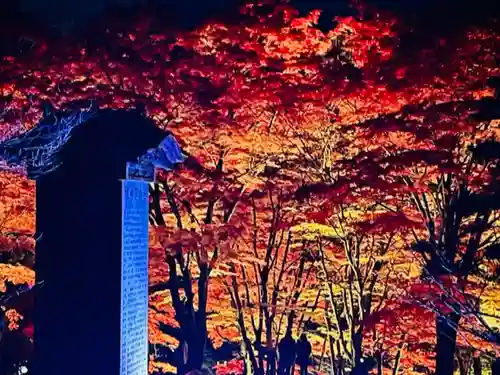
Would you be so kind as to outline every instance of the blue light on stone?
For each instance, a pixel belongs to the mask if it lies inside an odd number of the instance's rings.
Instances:
[[[148,371],[148,183],[144,181],[123,180],[122,185],[122,257],[121,302],[121,348],[120,375],[147,375]]]

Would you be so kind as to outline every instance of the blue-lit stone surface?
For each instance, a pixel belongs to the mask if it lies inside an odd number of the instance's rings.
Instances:
[[[121,294],[121,348],[120,375],[147,375],[148,371],[148,182],[125,180],[122,183],[122,259]]]

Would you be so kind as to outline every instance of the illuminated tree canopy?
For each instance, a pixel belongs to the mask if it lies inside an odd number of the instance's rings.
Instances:
[[[318,28],[321,9],[302,14],[286,3],[243,5],[236,23],[211,21],[190,31],[173,30],[156,18],[141,16],[133,26],[114,24],[86,39],[44,40],[33,36],[30,50],[2,57],[0,68],[0,140],[28,132],[43,118],[42,103],[48,101],[58,110],[75,108],[91,99],[100,108],[126,108],[140,104],[157,125],[172,132],[189,155],[182,167],[160,173],[159,182],[151,188],[150,311],[151,372],[184,372],[214,365],[218,373],[274,374],[277,370],[276,345],[288,329],[296,336],[306,331],[313,348],[314,372],[344,374],[363,367],[378,374],[413,374],[436,370],[439,375],[452,375],[455,361],[461,369],[490,365],[500,354],[500,229],[500,87],[500,33],[495,25],[469,28],[411,50],[402,47],[413,29],[395,16],[368,6],[356,6],[356,16],[337,17],[330,31]],[[34,185],[21,176],[6,171],[1,175],[0,246],[3,261],[0,282],[32,283],[32,265],[25,253],[33,251],[34,217]]]

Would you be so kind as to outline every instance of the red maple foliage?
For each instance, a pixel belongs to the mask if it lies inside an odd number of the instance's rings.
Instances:
[[[94,99],[100,107],[123,108],[142,102],[148,115],[175,134],[190,157],[181,169],[161,175],[150,196],[153,224],[150,257],[150,341],[168,348],[168,358],[181,374],[202,367],[205,349],[214,350],[226,341],[244,342],[246,357],[230,362],[231,371],[241,372],[242,363],[261,373],[274,369],[261,350],[263,345],[272,351],[287,324],[297,333],[309,328],[315,361],[329,355],[334,366],[359,365],[365,356],[377,357],[379,373],[401,369],[410,374],[419,366],[432,367],[432,346],[437,342],[438,374],[449,375],[456,343],[478,348],[488,355],[499,349],[474,333],[488,328],[478,308],[473,309],[476,321],[467,317],[463,309],[470,295],[484,301],[481,288],[497,290],[489,279],[499,264],[494,254],[498,239],[498,172],[499,110],[491,79],[500,73],[495,55],[500,51],[500,35],[493,29],[476,27],[442,39],[424,49],[401,49],[402,38],[410,32],[405,24],[387,14],[360,7],[356,16],[338,17],[331,31],[318,29],[320,10],[301,15],[289,5],[250,3],[241,9],[243,23],[233,24],[211,21],[191,31],[174,31],[152,17],[141,18],[134,26],[113,25],[85,40],[43,40],[33,36],[33,47],[27,52],[2,57],[0,71],[0,140],[31,129],[41,117],[40,102],[48,100],[61,110],[83,99]],[[2,199],[17,203],[11,208],[17,216],[24,211],[26,182],[16,181],[15,186],[2,188]],[[451,339],[444,339],[442,317],[457,323]],[[33,232],[33,211],[14,227]],[[11,252],[17,245],[2,236],[2,248]],[[339,335],[349,332],[333,346],[332,331]],[[352,297],[372,299],[369,304]]]

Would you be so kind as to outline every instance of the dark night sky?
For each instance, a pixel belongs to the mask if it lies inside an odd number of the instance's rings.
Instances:
[[[45,27],[68,30],[73,30],[81,26],[87,25],[95,19],[103,15],[106,9],[120,7],[131,9],[153,3],[171,9],[177,20],[188,25],[194,25],[215,14],[225,13],[233,11],[240,1],[236,0],[10,0],[14,5],[18,10],[27,12]],[[372,0],[368,0],[382,8],[390,9],[414,19],[413,22],[417,22],[441,29],[461,24],[481,22],[493,13],[495,0]],[[345,11],[346,0],[291,0],[294,4],[305,10],[309,8],[318,8],[329,9],[331,15]],[[6,4],[8,0],[0,0]]]
[[[168,10],[177,21],[187,25],[192,26],[215,14],[225,11],[231,11],[237,4],[237,0],[10,0],[16,1],[16,5],[10,5],[11,8],[15,7],[17,12],[27,13],[45,28],[56,30],[72,31],[83,26],[87,26],[104,15],[107,11],[119,8],[131,11],[145,6],[162,7]],[[0,0],[5,2],[9,0]]]
[[[92,30],[92,25],[112,10],[118,8],[125,9],[131,14],[137,14],[139,8],[154,9],[154,14],[161,14],[161,21],[170,26],[185,28],[191,28],[214,16],[218,18],[237,13],[238,6],[245,0],[0,0],[0,30],[0,48],[3,43],[1,39],[6,39],[10,33],[15,39],[18,34],[5,31],[14,28],[25,29],[25,25],[36,31],[48,32],[52,35],[73,34],[80,29]],[[456,35],[467,26],[474,24],[484,24],[492,17],[500,18],[499,11],[495,9],[495,3],[500,0],[364,0],[369,3],[375,4],[378,8],[388,10],[399,15],[405,24],[414,26],[414,33],[417,37],[431,42],[438,36]],[[328,29],[332,27],[332,18],[337,15],[345,15],[349,13],[348,0],[291,0],[292,4],[304,12],[313,9],[324,9],[320,25]]]

